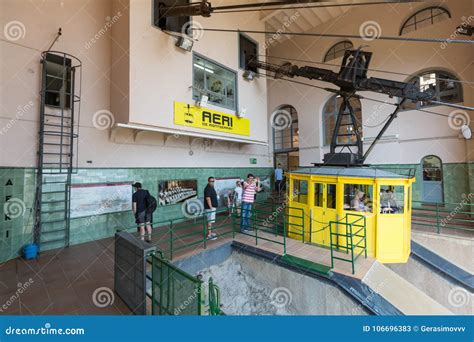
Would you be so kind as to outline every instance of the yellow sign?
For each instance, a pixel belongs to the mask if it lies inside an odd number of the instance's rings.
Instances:
[[[197,107],[195,106],[180,102],[174,102],[174,123],[178,125],[216,131],[234,134],[249,136],[250,134],[250,120],[245,118],[239,118],[234,115],[206,108]]]

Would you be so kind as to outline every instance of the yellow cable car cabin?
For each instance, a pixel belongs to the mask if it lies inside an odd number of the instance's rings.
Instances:
[[[348,241],[347,232],[348,222],[360,227],[360,223],[365,221],[365,241],[368,255],[383,263],[406,263],[410,255],[411,215],[411,207],[412,185],[415,179],[387,171],[366,167],[347,168],[341,167],[324,166],[291,171],[288,175],[289,182],[288,193],[289,222],[288,231],[289,238],[302,239],[306,242],[329,247],[333,244],[339,247],[347,247]],[[303,212],[304,221],[303,225],[297,223],[298,216]]]

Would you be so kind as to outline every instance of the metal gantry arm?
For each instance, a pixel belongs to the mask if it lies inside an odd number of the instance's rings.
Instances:
[[[325,164],[350,166],[363,165],[368,155],[396,117],[405,102],[409,100],[416,102],[421,101],[428,102],[434,98],[434,88],[421,91],[418,84],[402,82],[379,78],[372,78],[366,77],[372,55],[372,53],[360,49],[346,50],[340,69],[337,73],[332,70],[310,66],[304,66],[300,67],[289,62],[282,65],[277,65],[259,61],[255,59],[247,65],[253,69],[263,69],[272,74],[276,78],[285,78],[302,77],[312,80],[317,80],[333,84],[341,88],[336,91],[343,99],[339,109],[331,142],[330,153],[324,155]],[[351,105],[350,100],[359,91],[370,91],[388,95],[390,97],[398,97],[402,99],[381,130],[365,154],[363,152],[363,143],[360,126]],[[348,136],[355,136],[356,142],[345,141]],[[356,147],[358,151],[353,151],[351,147]],[[345,131],[340,132],[342,127],[346,127]],[[344,117],[349,118],[343,122]]]

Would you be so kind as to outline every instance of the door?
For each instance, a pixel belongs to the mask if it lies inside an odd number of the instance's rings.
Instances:
[[[336,184],[328,183],[314,183],[314,205],[311,214],[311,232],[312,230],[311,238],[311,242],[317,244],[326,246],[330,246],[330,233],[329,222],[337,220],[336,201]]]
[[[422,163],[423,175],[422,198],[424,202],[435,203],[444,203],[443,194],[443,175],[442,164],[441,159],[436,156],[427,156],[423,158]]]

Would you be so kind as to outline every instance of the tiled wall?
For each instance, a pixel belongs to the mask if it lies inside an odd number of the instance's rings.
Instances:
[[[144,188],[149,190],[153,195],[157,196],[159,181],[173,179],[198,179],[198,196],[202,197],[204,188],[207,183],[207,177],[212,176],[217,178],[232,177],[238,177],[245,178],[248,173],[252,173],[258,176],[265,176],[271,174],[272,170],[267,168],[153,168],[119,169],[115,168],[107,169],[81,169],[73,175],[72,184],[124,182],[141,182]],[[0,221],[0,263],[17,256],[24,244],[31,242],[33,238],[32,229],[34,221],[33,208],[35,189],[35,169],[29,168],[0,168],[0,194],[2,209],[7,198],[11,197],[10,201],[17,199],[24,203],[24,215],[7,220],[3,212]],[[124,212],[75,219],[71,219],[70,239],[71,245],[113,236],[117,229],[132,228],[134,224],[134,219],[131,212]],[[154,215],[155,221],[170,217],[182,217],[181,204],[158,208]],[[262,199],[268,194],[259,195]]]
[[[474,163],[443,163],[443,170],[444,194],[444,201],[447,203],[458,203],[464,199],[464,194],[468,194],[473,191],[474,183]],[[383,168],[394,169],[401,169],[404,171],[410,169],[415,170],[416,181],[413,186],[413,201],[422,201],[423,179],[422,169],[420,164],[404,164],[402,165],[384,165]]]
[[[130,182],[139,181],[156,196],[157,192],[158,181],[170,179],[198,179],[198,197],[203,197],[203,190],[209,176],[220,177],[238,177],[245,178],[246,174],[250,172],[260,176],[271,174],[273,170],[265,168],[171,168],[101,169],[80,169],[73,177],[73,184],[123,182]],[[2,207],[8,197],[21,200],[24,204],[24,215],[7,221],[3,212],[0,221],[0,263],[17,256],[22,246],[27,243],[32,241],[32,229],[34,221],[33,208],[35,189],[35,170],[31,168],[0,168],[0,195]],[[80,218],[71,220],[71,228],[70,237],[71,245],[113,236],[117,229],[134,226],[134,218],[130,212],[103,215],[92,218]],[[474,165],[470,164],[443,164],[445,202],[458,203],[463,199],[462,195],[472,192],[474,181]],[[401,169],[414,168],[417,180],[413,189],[413,201],[420,201],[422,192],[422,171],[419,164],[412,165],[385,165],[384,168],[392,169]],[[156,221],[168,217],[182,217],[180,205],[158,208],[154,216]]]

